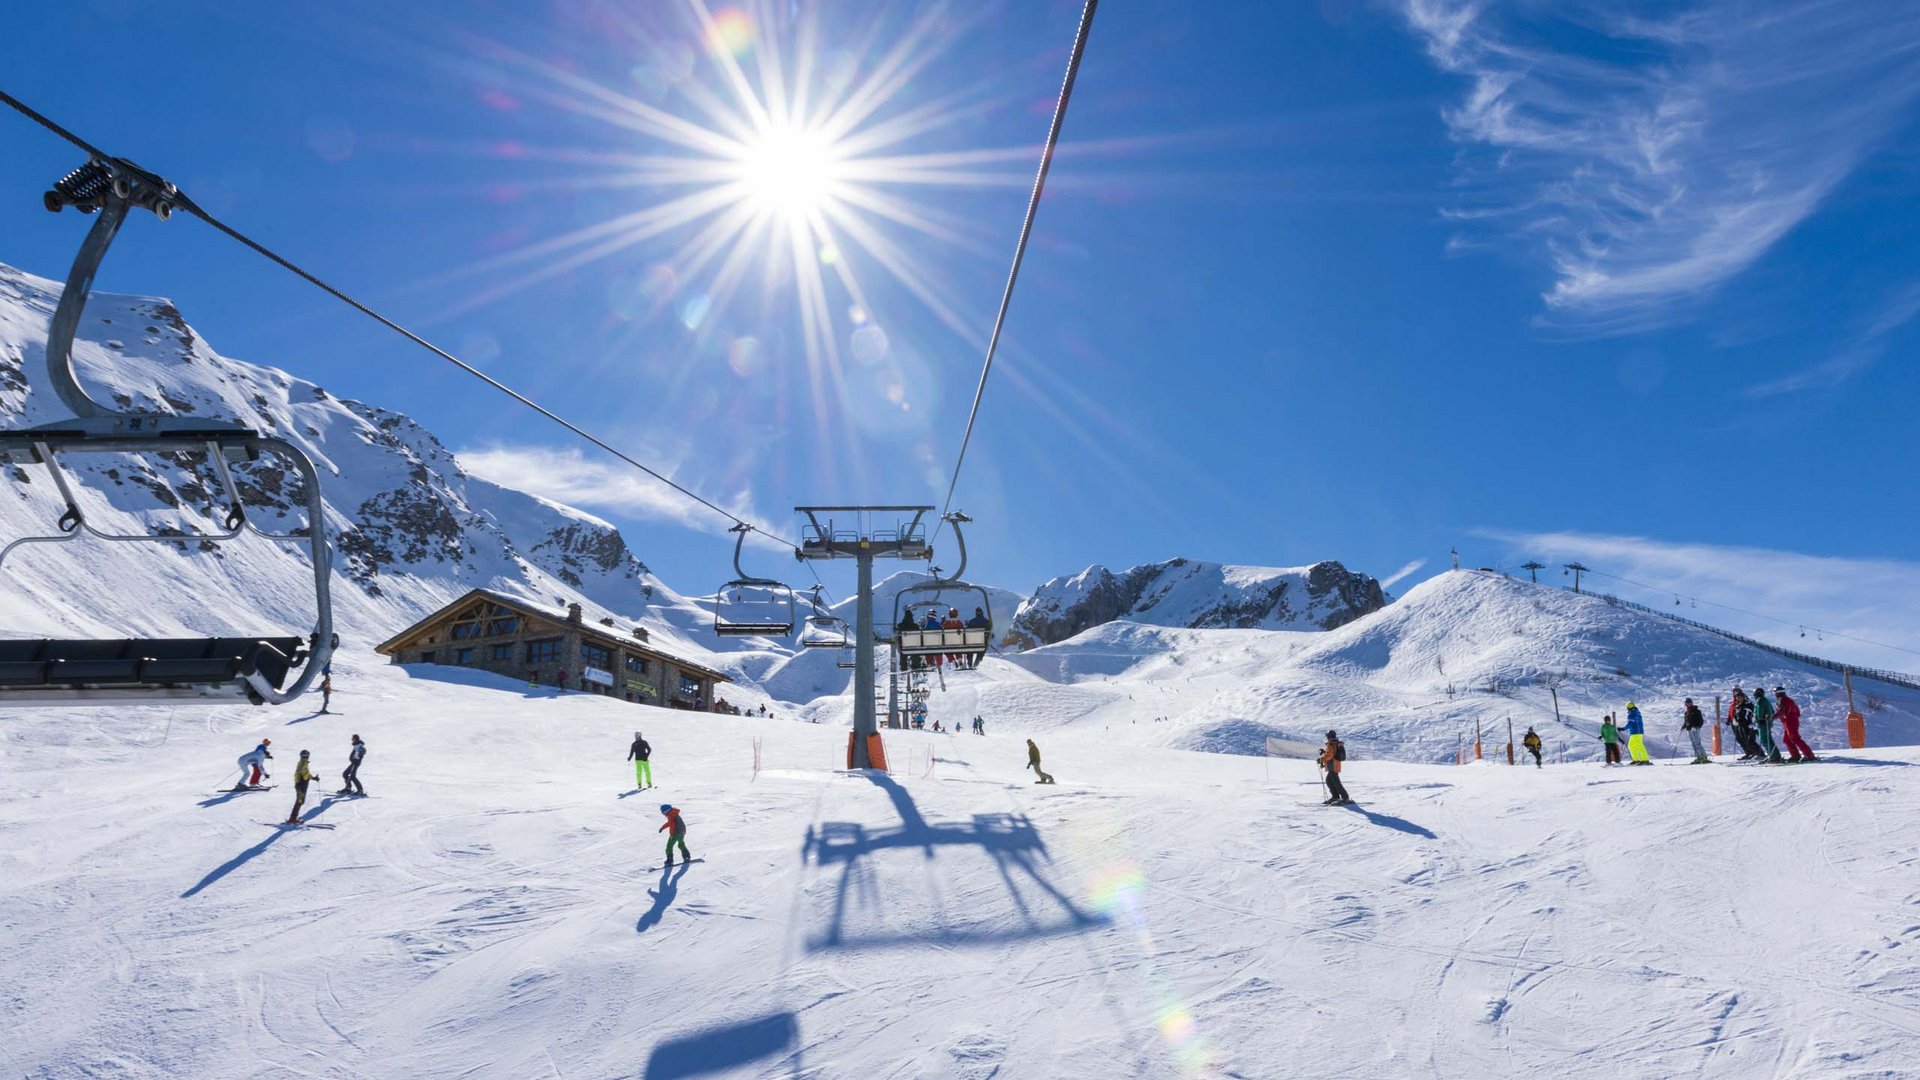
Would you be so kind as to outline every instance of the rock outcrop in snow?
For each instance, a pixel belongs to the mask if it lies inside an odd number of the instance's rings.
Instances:
[[[1330,560],[1299,568],[1245,567],[1177,558],[1165,562],[1133,567],[1117,575],[1100,565],[1091,566],[1075,575],[1046,581],[1019,609],[1004,640],[1010,645],[1025,648],[1057,643],[1091,628],[1116,620],[1182,628],[1255,628],[1273,630],[1331,630],[1380,609],[1388,601],[1378,581]]]

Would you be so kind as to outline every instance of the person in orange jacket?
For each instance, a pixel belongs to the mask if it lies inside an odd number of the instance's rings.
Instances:
[[[669,834],[666,846],[666,866],[673,866],[673,852],[676,845],[679,847],[683,862],[692,862],[691,857],[684,841],[686,826],[677,808],[669,804],[661,804],[660,811],[667,819],[658,831],[667,831]]]
[[[1345,758],[1345,747],[1335,731],[1330,729],[1326,734],[1326,743],[1318,761],[1325,773],[1325,781],[1331,795],[1323,805],[1342,805],[1352,802],[1340,778],[1341,768]]]

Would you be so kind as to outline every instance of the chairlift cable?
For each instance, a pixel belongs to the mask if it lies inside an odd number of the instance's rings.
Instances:
[[[1058,95],[1011,264],[989,340],[968,418],[940,516],[931,539],[937,539],[951,505],[977,418],[1044,187],[1052,162],[1098,1],[1085,0],[1062,85]]]
[[[180,207],[221,232],[363,314],[427,350],[623,462],[630,465],[704,507],[729,520],[793,549],[793,543],[720,507],[509,386],[464,361],[361,302],[217,218],[182,191],[174,197]],[[0,89],[0,101],[98,160],[112,157],[8,93]]]
[[[1784,626],[1794,626],[1859,643],[1920,656],[1920,650],[1867,639],[1810,624],[1804,624],[1697,597],[1687,598],[1710,606],[1764,620]],[[1598,570],[1586,570],[1585,573],[1656,592],[1665,592],[1650,585]]]

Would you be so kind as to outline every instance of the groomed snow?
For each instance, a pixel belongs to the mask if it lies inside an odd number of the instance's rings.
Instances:
[[[1091,725],[1039,735],[1056,787],[1031,784],[1018,720],[989,714],[987,737],[890,733],[893,777],[835,772],[844,727],[663,712],[440,668],[401,671],[355,653],[338,670],[340,717],[236,707],[9,711],[0,743],[0,1073],[29,1077],[1027,1077],[1204,1076],[1899,1077],[1920,1062],[1919,750],[1836,752],[1818,767],[1506,768],[1350,762],[1355,809],[1324,809],[1312,765],[1118,745]],[[313,748],[330,789],[352,731],[368,738],[367,801],[312,800],[310,828],[281,832],[297,750]],[[235,758],[265,734],[276,752],[275,791],[220,797]],[[683,806],[696,865],[663,873],[657,803]],[[653,742],[658,790],[635,794],[623,754],[636,726]]]

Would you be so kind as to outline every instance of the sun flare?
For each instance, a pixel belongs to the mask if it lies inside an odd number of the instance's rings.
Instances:
[[[796,123],[767,127],[742,146],[737,161],[737,181],[743,197],[759,209],[790,218],[806,218],[822,211],[841,191],[845,178],[844,159],[825,132]]]

